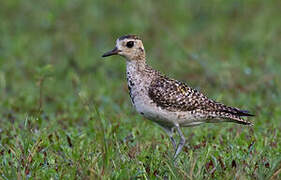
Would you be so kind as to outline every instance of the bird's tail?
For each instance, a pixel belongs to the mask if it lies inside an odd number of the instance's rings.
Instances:
[[[253,123],[247,120],[243,119],[243,117],[247,117],[254,116],[253,114],[249,113],[249,111],[239,109],[234,107],[230,107],[220,103],[215,102],[215,107],[212,113],[210,114],[213,114],[213,118],[217,118],[222,119],[229,122],[234,122],[239,124],[248,125],[253,125]]]
[[[242,112],[236,113],[230,113],[227,111],[221,111],[216,113],[220,114],[219,115],[219,118],[223,119],[229,122],[232,122],[245,125],[249,125],[252,126],[253,124],[252,122],[241,117],[246,116],[254,116],[251,114],[243,112],[242,114]]]

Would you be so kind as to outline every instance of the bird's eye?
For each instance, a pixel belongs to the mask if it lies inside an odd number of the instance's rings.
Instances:
[[[131,48],[134,46],[134,41],[129,41],[128,43],[127,41],[126,47]]]

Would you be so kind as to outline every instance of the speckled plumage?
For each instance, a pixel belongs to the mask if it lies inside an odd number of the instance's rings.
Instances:
[[[243,111],[237,108],[229,107],[223,104],[219,103],[207,98],[207,97],[198,91],[193,89],[189,87],[184,83],[173,79],[171,79],[165,76],[160,76],[154,80],[150,85],[148,93],[149,97],[156,103],[156,105],[166,109],[170,111],[179,111],[183,112],[188,111],[195,115],[198,114],[205,116],[206,120],[215,118],[230,119],[242,124],[252,124],[249,122],[244,120],[239,116],[251,116],[245,111]]]
[[[193,89],[186,84],[182,82],[169,78],[146,64],[146,61],[144,48],[140,38],[134,35],[126,35],[128,36],[123,36],[117,40],[115,49],[114,50],[103,55],[104,57],[109,55],[118,54],[126,58],[126,73],[130,97],[136,110],[145,117],[159,124],[168,134],[171,139],[176,152],[174,157],[176,158],[185,142],[185,138],[181,132],[180,127],[191,126],[198,125],[202,123],[227,122],[232,122],[247,125],[251,125],[251,122],[241,118],[244,116],[253,116],[246,111],[224,105],[208,98],[204,95],[196,90]],[[177,148],[173,139],[172,134],[173,128],[176,128],[181,138]]]

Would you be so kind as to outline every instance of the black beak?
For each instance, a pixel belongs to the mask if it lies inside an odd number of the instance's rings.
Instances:
[[[102,57],[112,56],[113,55],[117,55],[119,51],[120,52],[121,51],[117,49],[117,47],[114,48],[114,49],[110,51],[105,53],[105,54],[102,55]]]

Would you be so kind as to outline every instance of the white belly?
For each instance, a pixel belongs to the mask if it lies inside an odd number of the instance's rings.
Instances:
[[[174,126],[177,124],[181,126],[191,126],[198,125],[202,123],[203,122],[198,119],[197,119],[189,112],[174,112],[168,111],[160,107],[157,107],[155,103],[154,103],[147,97],[142,96],[142,97],[135,96],[134,101],[134,106],[137,112],[144,116],[144,117],[157,123],[163,126]]]

